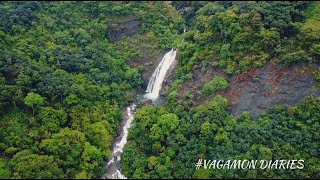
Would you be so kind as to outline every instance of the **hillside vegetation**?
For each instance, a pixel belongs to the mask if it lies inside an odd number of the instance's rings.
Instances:
[[[140,178],[309,178],[320,177],[319,160],[319,143],[320,101],[319,97],[307,97],[294,106],[278,105],[271,107],[253,120],[248,112],[241,112],[239,116],[234,116],[227,111],[228,100],[218,94],[224,89],[229,87],[235,91],[240,91],[235,83],[229,83],[225,80],[237,78],[241,82],[258,68],[266,66],[270,67],[277,66],[282,67],[290,72],[296,69],[301,74],[312,74],[307,79],[314,79],[315,75],[311,70],[319,67],[319,15],[320,3],[277,1],[279,2],[219,2],[174,2],[173,4],[185,17],[189,26],[184,42],[179,46],[178,59],[178,68],[167,92],[166,103],[164,107],[152,106],[142,107],[135,116],[135,125],[130,132],[130,142],[125,148],[121,163],[122,171],[127,177]],[[256,160],[304,159],[305,167],[301,170],[276,169],[278,170],[262,169],[231,170],[225,169],[205,169],[195,170],[195,164],[199,159],[216,160]],[[278,81],[278,74],[269,73],[271,79]],[[296,75],[295,79],[303,79],[304,75]],[[259,82],[259,76],[253,78],[253,82]],[[199,102],[202,98],[207,96],[212,97]],[[231,95],[229,99],[233,100],[236,96]],[[249,98],[243,101],[251,102]],[[284,79],[291,79],[283,75]],[[198,86],[197,91],[192,90]],[[255,85],[256,89],[262,88]]]
[[[134,90],[142,85],[141,72],[142,66],[129,67],[128,60],[133,61],[138,59],[141,53],[134,45],[128,43],[128,38],[123,38],[119,41],[111,43],[110,30],[118,28],[118,22],[129,17],[139,21],[141,25],[132,41],[143,43],[159,51],[170,48],[175,36],[179,34],[182,18],[174,15],[174,9],[166,3],[158,2],[153,3],[139,2],[0,2],[0,9],[0,128],[0,178],[96,178],[101,176],[104,161],[109,157],[111,141],[115,137],[117,127],[122,115],[122,109],[133,96]]]
[[[165,102],[161,105],[139,105],[129,135],[128,141],[121,156],[121,172],[128,178],[320,178],[319,154],[320,130],[320,99],[319,95],[320,67],[320,2],[292,1],[212,1],[128,2],[124,1],[108,2],[0,2],[0,178],[51,178],[100,178],[103,173],[103,165],[110,155],[112,142],[123,115],[123,108],[136,100],[135,96],[143,89],[159,58],[172,48],[178,48],[177,63],[174,74],[165,92]],[[272,160],[304,160],[304,168],[292,170],[282,169],[211,170],[201,168],[195,171],[195,164],[199,159]],[[248,104],[257,105],[247,96],[254,97],[253,93],[240,94],[246,87],[255,92],[264,87],[270,87],[271,97],[256,93],[265,98],[266,106],[254,116],[240,107],[233,106],[241,95]],[[283,90],[294,103],[287,105],[276,94],[280,94],[274,83],[284,79]],[[290,91],[290,85],[301,90],[296,93]]]

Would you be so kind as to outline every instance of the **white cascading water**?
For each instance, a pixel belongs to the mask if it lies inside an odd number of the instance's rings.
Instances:
[[[171,65],[175,60],[177,50],[170,49],[172,50],[165,54],[165,55],[154,72],[152,76],[149,81],[146,92],[147,93],[145,96],[146,99],[151,99],[152,101],[156,100],[159,96],[159,93],[161,89],[162,85],[163,82],[168,69],[169,69]]]
[[[126,117],[126,122],[124,126],[123,127],[122,132],[120,136],[120,140],[116,142],[113,148],[112,155],[111,159],[109,161],[105,166],[104,168],[107,170],[105,174],[102,177],[102,179],[127,179],[120,171],[120,163],[121,157],[120,157],[123,151],[123,149],[126,143],[127,143],[128,131],[134,118],[135,113],[135,109],[136,105],[134,104],[130,105],[132,106],[127,107],[126,114],[125,119]]]

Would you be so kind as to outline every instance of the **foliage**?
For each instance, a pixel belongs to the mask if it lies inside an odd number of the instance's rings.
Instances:
[[[315,79],[318,81],[320,81],[320,69],[316,71],[315,75]]]
[[[169,88],[165,106],[145,106],[138,109],[132,127],[129,131],[129,141],[121,157],[121,171],[126,177],[134,178],[319,178],[319,139],[320,99],[308,97],[303,102],[291,107],[277,106],[270,108],[255,121],[251,120],[249,112],[244,112],[238,117],[234,117],[227,111],[227,100],[221,96],[215,96],[215,93],[228,87],[227,80],[219,76],[204,84],[199,94],[214,96],[212,100],[198,105],[193,106],[192,97],[196,95],[191,90],[183,93],[183,101],[178,99],[183,81],[199,77],[194,71],[198,68],[205,72],[208,66],[221,69],[231,76],[240,73],[248,73],[253,69],[262,66],[271,59],[275,58],[287,66],[297,63],[312,63],[318,61],[320,55],[319,34],[319,17],[320,3],[316,2],[267,1],[261,2],[255,1],[175,2],[117,2],[0,2],[0,178],[99,178],[103,172],[103,165],[110,155],[111,140],[116,136],[117,127],[122,117],[122,108],[134,99],[133,94],[144,86],[140,75],[143,71],[140,61],[144,55],[143,49],[150,48],[161,52],[179,46],[178,67],[174,81]],[[306,165],[303,170],[288,171],[252,170],[195,170],[194,164],[199,158],[208,159],[304,159]],[[123,22],[133,20],[140,22],[136,35],[112,42],[111,28],[122,28]],[[186,24],[188,31],[181,36]],[[319,80],[319,70],[314,77]]]
[[[142,44],[149,46],[153,44],[156,51],[171,49],[176,36],[182,30],[184,21],[171,5],[167,2],[0,2],[0,138],[0,178],[95,178],[100,177],[103,172],[103,163],[109,158],[111,142],[116,135],[116,129],[122,117],[122,108],[134,99],[132,95],[143,83],[141,78],[142,66],[130,63],[140,58],[142,53],[137,47]],[[140,24],[134,37],[125,37],[116,42],[111,42],[110,29],[115,25],[127,20],[132,18]],[[164,116],[166,121],[160,121],[159,126],[167,136],[174,127],[169,122],[173,115]],[[154,34],[148,37],[144,34]],[[162,173],[163,168],[157,170]]]
[[[45,98],[42,97],[38,94],[31,92],[30,93],[29,92],[25,98],[24,97],[24,102],[25,104],[33,109],[35,109],[39,108],[39,107],[44,105],[45,102],[44,101]]]
[[[7,167],[6,164],[6,162],[1,159],[0,160],[0,179],[5,179],[10,177],[10,172]]]
[[[177,79],[184,79],[185,75],[192,72],[201,65],[201,61],[211,61],[212,66],[223,69],[229,75],[249,72],[251,69],[263,66],[269,59],[278,57],[286,66],[295,63],[313,62],[318,59],[318,48],[317,44],[319,36],[317,28],[320,23],[317,15],[319,7],[319,3],[315,2],[308,2],[300,1],[296,2],[282,1],[273,2],[269,1],[255,2],[240,2],[234,1],[224,2],[219,1],[215,2],[207,2],[189,3],[180,2],[174,4],[182,13],[187,9],[193,16],[188,15],[190,26],[190,30],[186,33],[185,41],[182,43],[179,54],[179,62],[180,66],[177,75]],[[208,56],[216,58],[207,59]],[[196,8],[197,12],[193,12]]]
[[[286,1],[272,2],[268,1],[260,2],[251,2],[219,1],[215,2],[202,2],[197,11],[189,19],[190,27],[185,35],[185,40],[179,48],[179,67],[176,73],[175,80],[169,88],[166,104],[167,110],[174,113],[179,117],[180,123],[173,136],[180,140],[179,148],[174,149],[174,142],[164,147],[176,150],[176,155],[173,159],[173,178],[295,178],[307,178],[319,176],[319,169],[316,164],[318,158],[315,152],[319,145],[318,140],[319,114],[314,112],[319,108],[319,98],[306,98],[304,102],[292,107],[278,106],[269,109],[265,114],[261,114],[258,121],[251,120],[249,112],[244,112],[238,117],[232,117],[227,111],[223,101],[216,101],[203,103],[195,102],[188,106],[177,97],[186,92],[181,86],[186,79],[186,75],[194,75],[193,81],[198,81],[202,74],[206,72],[208,65],[212,65],[214,70],[221,68],[231,79],[235,74],[248,73],[253,69],[264,65],[271,59],[279,59],[282,64],[288,66],[298,63],[307,63],[311,65],[318,65],[319,55],[319,36],[318,31],[320,2],[292,2]],[[197,162],[198,158],[207,159],[302,159],[310,163],[310,167],[298,171],[284,170],[275,171],[265,170],[242,171],[238,170],[213,170],[209,172],[204,169],[196,170],[191,165]],[[194,6],[190,3],[176,3],[181,13],[185,9],[194,10]],[[205,86],[210,89],[206,83],[199,94],[205,94],[203,90]],[[145,169],[146,173],[153,177],[153,173]],[[315,74],[316,80],[319,73],[316,70]],[[148,152],[144,153],[148,159]],[[185,94],[182,98],[186,101]],[[136,139],[132,141],[140,141]]]
[[[184,111],[177,120],[174,114],[168,114],[165,108],[160,106],[146,106],[138,110],[134,123],[134,127],[129,131],[129,139],[130,143],[125,147],[121,162],[122,171],[126,177],[155,178],[249,178],[296,178],[317,177],[319,174],[318,164],[319,158],[318,156],[319,140],[320,98],[307,97],[303,102],[292,107],[282,106],[276,106],[267,110],[268,111],[260,115],[257,121],[251,121],[249,112],[244,112],[238,117],[234,117],[226,111],[227,100],[220,96],[216,96],[213,101],[204,104]],[[216,169],[206,169],[202,168],[195,170],[194,165],[200,158],[210,160],[231,159],[231,160],[248,159],[266,160],[287,159],[304,159],[305,169],[285,170],[252,169],[248,170],[234,169],[230,170]],[[172,118],[172,130],[166,131],[161,126],[161,119],[165,120],[164,116]],[[178,109],[178,106],[169,106],[172,112],[174,108]],[[175,122],[179,122],[177,127]]]
[[[24,178],[28,179],[37,178],[43,179],[44,178],[49,179],[57,177],[62,178],[64,178],[64,174],[63,176],[62,171],[57,165],[57,161],[56,163],[53,157],[54,156],[46,156],[35,154],[30,153],[32,152],[25,151],[21,151],[15,155],[10,163],[14,171],[13,176],[15,178],[20,178],[24,179]]]
[[[34,2],[15,2],[11,4],[9,4],[9,7],[4,4],[0,4],[0,19],[1,19],[0,23],[3,28],[8,31],[12,28],[17,25],[21,25],[27,28],[30,28],[32,21],[36,16],[34,15],[39,11],[41,11],[42,7],[40,3],[38,2],[32,1]]]
[[[285,65],[289,65],[295,63],[299,63],[307,61],[308,62],[312,62],[312,58],[309,57],[303,50],[299,50],[299,51],[291,53],[288,54],[283,57],[282,60]]]
[[[220,90],[226,89],[228,87],[228,83],[226,79],[222,77],[216,77],[214,78],[210,81],[205,84],[204,85],[201,90],[202,94],[204,95],[208,95],[213,94]]]

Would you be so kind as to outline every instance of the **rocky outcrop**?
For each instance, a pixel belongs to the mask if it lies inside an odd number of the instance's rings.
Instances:
[[[132,36],[138,33],[138,31],[141,25],[141,22],[132,17],[113,23],[109,28],[108,33],[109,41],[112,42],[116,42],[126,36]]]
[[[229,101],[229,108],[232,114],[236,116],[241,114],[244,110],[250,112],[252,118],[256,119],[260,113],[262,113],[274,105],[287,105],[292,106],[303,101],[304,98],[310,95],[316,97],[320,97],[320,89],[316,87],[316,81],[314,76],[314,72],[320,64],[308,65],[304,64],[300,65],[297,64],[291,67],[283,67],[282,65],[269,63],[262,68],[255,70],[244,79],[236,78],[231,79],[230,88],[225,94]]]
[[[290,67],[285,67],[279,63],[274,59],[266,63],[264,67],[253,69],[247,73],[243,73],[233,76],[229,76],[220,69],[208,67],[206,71],[202,71],[200,67],[193,70],[193,78],[185,81],[179,90],[179,100],[183,100],[183,93],[188,92],[194,95],[193,99],[193,106],[197,106],[202,104],[206,101],[210,101],[216,94],[204,97],[204,96],[197,95],[197,91],[200,91],[204,84],[216,76],[223,76],[229,81],[229,87],[225,90],[216,93],[225,97],[228,101],[228,111],[235,116],[239,115],[244,111],[248,111],[253,119],[257,119],[258,115],[275,105],[287,105],[292,106],[303,101],[304,98],[310,95],[316,97],[320,97],[320,89],[317,85],[314,75],[314,73],[320,66],[319,62],[311,65],[305,64],[296,64]]]

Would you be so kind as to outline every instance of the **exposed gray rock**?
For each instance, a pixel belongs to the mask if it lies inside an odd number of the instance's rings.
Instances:
[[[152,62],[148,62],[143,65],[147,66],[151,66],[152,64]]]
[[[116,42],[123,38],[125,36],[131,36],[136,35],[140,27],[141,23],[140,21],[130,18],[130,19],[120,22],[113,24],[109,27],[109,41],[112,42]]]
[[[308,74],[300,73],[298,76],[296,72],[303,71],[303,66],[297,65],[291,68],[281,68],[280,65],[275,66],[267,65],[260,70],[260,71],[245,88],[241,90],[240,95],[240,100],[238,104],[231,109],[231,113],[236,116],[240,115],[244,111],[248,111],[253,119],[257,119],[258,115],[263,112],[267,109],[275,105],[285,105],[292,106],[303,101],[304,98],[310,95],[316,97],[320,97],[320,88],[315,87],[316,83],[315,77]],[[320,66],[315,64],[314,64],[314,66]],[[278,75],[282,73],[284,75]]]

